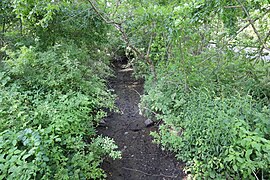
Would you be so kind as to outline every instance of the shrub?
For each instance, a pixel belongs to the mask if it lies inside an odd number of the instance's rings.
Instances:
[[[92,179],[98,179],[106,177],[103,171],[99,166],[104,156],[109,156],[113,158],[119,158],[120,154],[113,140],[106,137],[96,137],[95,127],[106,114],[103,108],[114,109],[114,96],[106,89],[105,82],[100,76],[104,76],[106,69],[108,69],[104,63],[99,63],[105,68],[88,67],[89,56],[86,50],[78,47],[76,45],[67,43],[66,45],[57,45],[44,52],[37,51],[33,48],[22,47],[20,51],[16,52],[6,52],[9,56],[5,63],[4,71],[1,72],[0,77],[1,86],[0,93],[0,101],[1,105],[0,110],[0,137],[1,141],[0,148],[0,165],[1,169],[0,178],[17,179]]]
[[[163,113],[155,117],[165,122],[160,127],[158,133],[151,133],[155,137],[155,141],[164,147],[175,152],[178,158],[187,162],[189,171],[196,177],[202,178],[217,178],[221,179],[232,178],[246,178],[251,179],[255,177],[253,173],[264,172],[265,177],[269,176],[270,158],[269,150],[270,146],[270,133],[269,129],[270,125],[269,121],[270,111],[268,107],[256,103],[251,96],[226,98],[216,97],[203,90],[200,90],[189,93],[176,93],[169,96],[163,95],[156,101],[151,102],[147,100],[157,97],[151,97],[152,93],[144,97],[144,102],[148,103],[152,110],[157,110]],[[160,101],[165,102],[161,106]]]
[[[191,57],[192,60],[188,61],[187,67],[182,66],[176,62],[171,62],[166,68],[162,67],[158,69],[159,78],[153,87],[150,77],[146,84],[146,93],[143,97],[141,102],[140,107],[144,114],[163,122],[160,126],[158,132],[152,132],[156,143],[160,144],[164,148],[168,149],[176,153],[177,158],[187,163],[187,172],[191,173],[195,179],[207,179],[211,178],[216,179],[255,179],[255,176],[261,176],[264,178],[269,178],[270,156],[269,151],[270,145],[270,122],[269,124],[270,110],[268,104],[257,96],[268,90],[259,86],[261,82],[261,78],[255,78],[259,75],[266,77],[261,70],[268,67],[257,65],[253,66],[253,70],[248,71],[250,65],[248,61],[243,62],[239,59],[231,60],[227,55],[226,63],[215,72],[217,62],[209,60],[205,65],[197,66],[201,62],[200,57]],[[204,67],[208,70],[201,71]],[[195,69],[189,67],[199,67]]]

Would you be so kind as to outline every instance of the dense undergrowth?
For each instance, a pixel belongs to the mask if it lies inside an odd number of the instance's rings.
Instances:
[[[141,109],[145,115],[163,123],[159,126],[159,131],[152,134],[156,142],[164,148],[175,152],[178,159],[186,162],[186,172],[192,175],[192,179],[270,179],[270,114],[269,99],[270,95],[269,88],[269,62],[260,59],[252,60],[244,51],[236,52],[227,43],[228,36],[223,28],[223,34],[214,35],[215,30],[211,29],[210,25],[193,24],[200,31],[190,30],[193,19],[170,20],[173,25],[166,23],[167,28],[171,27],[175,32],[170,35],[174,38],[170,45],[159,39],[150,47],[154,47],[152,56],[156,69],[156,74],[146,75],[146,91],[141,103]],[[213,41],[213,37],[221,38],[216,40],[217,44],[213,49],[208,46],[209,41]],[[174,9],[176,14],[184,10],[179,7]],[[161,47],[167,47],[171,48],[164,52]],[[243,43],[244,39],[238,39],[236,43]],[[164,30],[159,37],[164,39]],[[184,23],[191,23],[189,27]],[[181,28],[180,32],[174,29]],[[171,31],[167,30],[168,37]],[[158,43],[160,48],[155,48]],[[213,32],[212,36],[207,35]],[[168,12],[170,17],[173,15]]]
[[[186,171],[193,174],[193,178],[233,179],[237,178],[254,179],[254,173],[261,175],[265,178],[269,178],[270,156],[270,124],[269,120],[270,114],[269,106],[264,101],[259,100],[253,91],[258,86],[257,91],[260,86],[254,77],[247,77],[234,80],[237,76],[245,76],[245,73],[234,72],[234,68],[230,69],[229,66],[238,66],[242,63],[241,60],[234,59],[232,62],[227,64],[221,72],[219,82],[211,75],[212,69],[208,72],[203,73],[193,72],[186,83],[180,81],[185,78],[181,76],[181,71],[176,71],[169,68],[172,72],[168,74],[167,70],[160,69],[155,87],[153,88],[151,80],[146,87],[148,93],[142,97],[141,108],[145,114],[154,119],[163,121],[159,128],[159,132],[153,132],[152,134],[155,138],[155,142],[168,149],[176,153],[177,158],[187,163]],[[257,67],[253,67],[253,69],[251,73],[255,73]],[[173,69],[177,66],[173,63]],[[189,89],[184,88],[188,85]]]
[[[99,9],[99,16],[114,24],[126,46],[126,52],[135,70],[135,75],[146,78],[145,91],[140,106],[142,113],[160,124],[159,131],[152,133],[156,143],[160,144],[162,148],[172,150],[179,160],[186,162],[186,171],[192,179],[270,179],[270,111],[269,107],[270,89],[269,82],[270,78],[269,63],[264,57],[265,50],[269,50],[270,40],[269,1],[243,0],[232,1],[228,0],[189,0],[157,1],[137,0],[130,2],[125,1],[121,3],[111,0],[111,4],[104,8],[98,3],[94,5]]]
[[[152,1],[144,0],[124,1],[112,0],[96,1],[88,0],[88,2],[67,0],[62,1],[40,0],[27,1],[3,0],[1,4],[1,22],[2,27],[0,42],[2,49],[0,64],[0,104],[0,179],[98,179],[106,177],[99,166],[104,156],[121,157],[112,139],[104,137],[96,137],[95,128],[102,117],[106,115],[103,109],[114,109],[114,97],[106,88],[104,79],[110,75],[108,56],[110,45],[115,46],[112,55],[124,50],[135,70],[135,75],[145,78],[145,91],[140,106],[144,115],[160,122],[159,131],[151,133],[162,148],[172,150],[179,160],[186,162],[186,172],[194,179],[270,179],[270,109],[269,105],[270,91],[270,71],[269,62],[263,58],[270,46],[270,35],[269,0],[176,0],[166,1],[162,0]]]
[[[27,2],[27,7],[22,1],[9,4],[10,0],[6,2],[10,9],[9,13],[18,13],[13,16],[13,27],[4,31],[5,48],[2,48],[2,55],[0,77],[0,179],[102,179],[106,177],[100,166],[104,157],[109,156],[115,159],[120,157],[120,152],[116,150],[117,147],[112,139],[96,135],[96,128],[100,120],[107,115],[105,109],[114,110],[114,95],[107,89],[105,78],[111,75],[109,67],[109,58],[106,54],[106,48],[103,44],[107,42],[105,35],[107,28],[105,24],[100,21],[91,13],[87,4],[74,4],[64,3],[54,4],[50,2],[42,4],[35,9]],[[16,17],[20,15],[24,25],[22,32],[16,31],[19,21]],[[51,14],[44,14],[47,10],[51,10]],[[38,23],[42,23],[43,27]]]

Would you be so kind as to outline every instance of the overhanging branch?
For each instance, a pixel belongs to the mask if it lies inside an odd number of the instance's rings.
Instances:
[[[126,32],[123,27],[121,23],[116,22],[105,16],[101,14],[101,13],[96,6],[92,0],[88,0],[88,1],[93,9],[96,13],[105,23],[113,25],[117,30],[121,33],[122,39],[126,44],[127,47],[131,48],[132,51],[137,54],[137,56],[141,59],[145,60],[148,65],[150,66],[152,74],[153,74],[155,81],[157,80],[156,74],[155,67],[152,60],[149,57],[150,52],[151,48],[152,47],[150,47],[152,43],[153,37],[151,36],[148,48],[148,50],[146,54],[142,52],[137,48],[133,45],[131,44]]]

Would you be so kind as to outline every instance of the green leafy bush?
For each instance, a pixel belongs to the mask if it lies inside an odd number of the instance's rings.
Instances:
[[[5,46],[0,62],[0,157],[0,179],[102,179],[106,176],[100,166],[104,157],[120,158],[120,153],[111,138],[96,136],[96,127],[101,119],[107,115],[104,109],[115,110],[114,102],[115,98],[107,88],[105,79],[112,74],[109,65],[109,57],[106,51],[108,46],[103,45],[107,40],[106,34],[108,29],[107,25],[101,21],[87,3],[67,1],[54,2],[50,1],[5,1],[1,20],[1,47]]]
[[[270,146],[270,133],[269,129],[270,125],[269,120],[270,110],[266,107],[256,104],[254,100],[249,96],[243,98],[239,97],[225,98],[211,97],[208,92],[200,91],[195,91],[190,94],[183,93],[179,93],[171,98],[174,106],[168,114],[158,116],[158,118],[163,120],[164,124],[160,126],[160,133],[152,133],[156,139],[155,141],[175,152],[177,157],[182,160],[188,162],[188,170],[197,177],[226,179],[227,178],[246,178],[250,179],[254,178],[254,173],[260,171],[264,172],[264,175],[269,176],[270,158],[269,150]],[[154,103],[153,106],[160,107],[159,105]]]
[[[17,53],[7,51],[8,57],[4,64],[4,70],[0,75],[1,86],[0,91],[0,101],[1,105],[0,110],[0,137],[1,141],[0,148],[0,166],[1,168],[0,177],[10,179],[86,179],[101,179],[106,177],[100,165],[104,156],[109,156],[113,158],[119,158],[120,154],[113,140],[106,137],[96,137],[96,133],[95,128],[99,122],[106,114],[103,108],[114,109],[114,96],[106,89],[105,82],[102,78],[106,73],[108,68],[106,64],[101,63],[99,68],[87,66],[91,60],[87,50],[70,43],[63,45],[57,45],[44,52],[37,51],[33,48],[22,47]]]
[[[193,175],[194,179],[242,179],[255,179],[255,175],[267,178],[270,176],[270,156],[269,152],[270,144],[270,124],[269,120],[270,114],[270,110],[267,102],[259,98],[260,94],[266,97],[268,90],[262,86],[262,79],[267,78],[267,73],[262,69],[267,69],[267,63],[264,67],[258,64],[252,66],[248,61],[243,61],[232,55],[224,54],[223,65],[218,68],[219,61],[216,61],[215,57],[202,64],[201,55],[197,56],[192,56],[183,68],[183,64],[175,62],[168,63],[166,67],[162,66],[158,67],[158,80],[153,87],[153,81],[150,77],[146,83],[146,93],[143,97],[140,107],[144,114],[154,119],[160,120],[164,123],[159,127],[159,132],[152,132],[156,142],[165,148],[175,152],[178,159],[187,162],[186,170]]]

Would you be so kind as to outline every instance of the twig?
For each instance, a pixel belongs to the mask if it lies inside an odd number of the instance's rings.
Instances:
[[[254,171],[252,171],[256,179],[256,180],[260,180],[259,179]]]
[[[139,111],[140,113],[140,110],[138,110],[131,116],[135,116]]]
[[[159,114],[150,109],[146,107],[142,107],[143,109],[151,111],[151,113],[156,114],[154,115],[159,115]]]
[[[128,170],[133,171],[144,174],[145,175],[155,177],[162,177],[173,178],[177,178],[177,176],[175,175],[169,176],[171,175],[165,175],[161,173],[159,174],[151,174],[144,172],[140,170],[129,168],[124,167],[122,168]]]
[[[237,31],[235,36],[233,37],[236,38],[238,34],[239,34],[243,31],[244,31],[248,26],[249,28],[250,22],[249,22],[239,30]],[[263,17],[268,13],[269,13],[270,9],[270,8],[268,9],[267,10],[267,11],[259,17],[258,17],[251,21],[254,23],[258,20]],[[232,39],[231,37],[230,41]]]
[[[159,127],[159,126],[163,121],[161,118],[155,125],[155,127]]]
[[[232,8],[241,8],[241,6],[225,6],[223,7],[227,9]]]
[[[131,88],[131,90],[135,91],[139,96],[143,96],[136,90],[137,89]]]
[[[264,42],[262,43],[266,44],[268,37],[269,39],[270,34],[270,30],[269,30],[265,38],[264,37]],[[263,50],[264,49],[266,48],[262,45],[262,47],[260,49],[259,54],[262,54]],[[268,48],[267,50],[269,50]]]
[[[107,18],[106,18],[101,14],[92,1],[93,0],[88,0],[91,6],[97,14],[99,17],[100,15],[100,18],[108,24],[119,24],[113,21],[111,21]]]
[[[153,34],[151,34],[150,40],[149,40],[147,52],[146,56],[148,59],[151,51],[151,47],[153,40]]]
[[[253,29],[257,36],[259,41],[260,41],[261,44],[262,42],[262,40],[259,33],[258,32],[253,22],[253,20],[252,20],[248,11],[242,3],[241,0],[237,0],[238,2],[241,6],[243,10],[248,17],[248,20]]]
[[[116,4],[116,7],[114,13],[113,12],[112,17],[114,17],[117,11],[119,6],[121,3],[122,2],[118,0]]]
[[[238,2],[241,6],[243,10],[248,17],[248,20],[253,29],[253,30],[257,36],[259,41],[263,47],[268,49],[262,39],[254,24],[253,20],[252,20],[248,11],[242,3],[241,0],[237,0]]]

